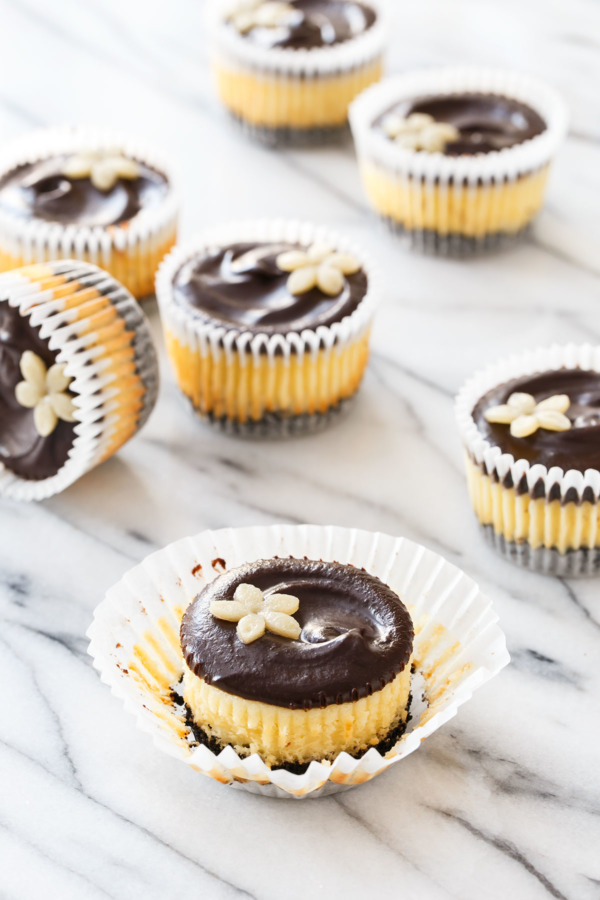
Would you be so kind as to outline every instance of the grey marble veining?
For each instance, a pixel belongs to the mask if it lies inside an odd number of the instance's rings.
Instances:
[[[0,505],[0,892],[1,898],[236,898],[410,898],[476,900],[600,897],[600,673],[600,606],[598,582],[552,580],[516,570],[483,544],[468,506],[450,398],[473,368],[509,351],[556,340],[600,341],[600,260],[597,249],[600,185],[600,7],[592,0],[563,3],[534,0],[435,0],[393,5],[396,12],[390,68],[469,61],[518,67],[548,79],[564,93],[572,113],[571,133],[554,169],[546,207],[527,243],[512,252],[463,262],[410,255],[369,217],[351,147],[274,153],[246,142],[217,106],[209,84],[202,4],[193,0],[85,0],[1,0],[0,133],[4,141],[38,125],[102,122],[138,133],[170,152],[178,167],[184,202],[182,235],[217,221],[260,214],[313,219],[346,231],[374,255],[386,274],[386,296],[374,334],[372,363],[353,411],[326,434],[285,443],[246,443],[215,434],[191,417],[177,394],[162,351],[163,387],[157,410],[142,434],[114,458],[63,494],[39,506]],[[204,528],[304,521],[358,526],[416,538],[465,568],[494,600],[514,662],[414,754],[378,780],[335,798],[299,804],[268,800],[224,789],[160,753],[99,681],[86,654],[85,631],[104,590],[151,550]],[[147,306],[160,344],[156,307]]]

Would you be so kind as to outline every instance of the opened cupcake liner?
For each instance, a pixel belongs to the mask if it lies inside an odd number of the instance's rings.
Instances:
[[[143,209],[123,223],[106,226],[86,226],[75,222],[67,224],[20,216],[5,209],[0,209],[0,270],[6,271],[20,266],[60,259],[76,259],[100,266],[116,278],[139,299],[152,293],[155,274],[160,261],[176,241],[178,202],[170,167],[159,154],[142,142],[121,133],[99,128],[49,128],[29,134],[5,146],[0,153],[0,180],[20,166],[67,154],[117,152],[160,171],[168,179],[169,191],[163,202]]]
[[[48,343],[49,349],[57,354],[56,362],[65,366],[65,374],[72,379],[70,386],[75,407],[75,437],[66,462],[53,476],[39,480],[22,479],[0,463],[0,496],[25,501],[42,500],[65,489],[88,471],[112,455],[144,425],[156,402],[159,380],[157,358],[148,323],[138,304],[127,290],[106,272],[93,265],[72,260],[28,266],[0,275],[0,299],[20,312]]]
[[[491,604],[475,583],[464,573],[433,552],[406,539],[354,529],[316,526],[270,526],[204,532],[177,542],[152,555],[129,572],[108,593],[96,610],[88,635],[91,641],[89,651],[102,679],[163,751],[223,784],[268,796],[298,799],[324,796],[368,781],[417,749],[425,738],[456,714],[458,707],[510,661],[504,638]],[[216,755],[203,745],[196,744],[171,696],[183,673],[183,659],[179,642],[179,627],[184,610],[203,587],[222,572],[249,562],[274,556],[319,559],[363,567],[396,591],[411,613],[415,628],[412,717],[406,732],[394,748],[383,755],[372,747],[358,760],[343,752],[330,762],[313,761],[303,774],[267,767],[257,754],[242,758],[229,746]]]
[[[560,501],[564,521],[554,523],[547,519],[546,533],[558,526],[566,533],[566,544],[579,541],[580,545],[569,549],[568,559],[554,547],[530,547],[524,535],[517,545],[511,538],[512,516],[499,497],[491,502],[480,496],[477,486],[470,484],[471,499],[479,505],[485,503],[489,508],[489,522],[481,523],[485,528],[487,539],[506,557],[527,568],[552,574],[573,576],[591,574],[600,568],[600,554],[596,548],[596,531],[600,535],[600,528],[594,523],[597,513],[589,520],[586,504],[597,505],[600,498],[600,471],[591,468],[585,471],[533,464],[491,445],[481,434],[472,416],[472,412],[478,400],[494,387],[523,376],[552,370],[577,369],[600,372],[600,347],[587,344],[580,345],[568,344],[536,349],[513,355],[497,362],[478,372],[467,381],[457,396],[455,407],[456,419],[467,459],[496,485],[527,485],[526,497],[543,501],[548,518],[550,503]],[[573,541],[568,540],[573,531]]]
[[[393,228],[408,233],[416,244],[442,252],[477,248],[513,238],[527,228],[541,205],[548,168],[566,132],[567,114],[565,104],[553,89],[533,78],[515,72],[482,68],[462,67],[418,70],[387,79],[365,91],[350,106],[350,122],[367,195],[375,209]],[[512,147],[481,154],[456,156],[412,150],[395,144],[380,130],[372,127],[374,121],[402,100],[464,92],[501,95],[528,104],[545,120],[546,128],[543,133]]]
[[[347,105],[363,90],[381,77],[383,53],[389,31],[385,0],[368,0],[377,17],[373,25],[362,34],[339,44],[308,49],[264,48],[246,39],[227,24],[226,17],[235,4],[216,0],[208,6],[208,24],[213,46],[212,65],[219,95],[227,108],[253,136],[275,142],[324,141],[347,125]]]
[[[197,411],[207,420],[223,429],[237,434],[283,436],[319,429],[352,398],[342,393],[354,361],[347,358],[359,342],[368,340],[374,314],[381,296],[381,280],[377,269],[353,243],[329,229],[295,221],[261,220],[222,225],[202,233],[188,243],[175,247],[160,267],[156,282],[156,291],[163,328],[179,386]],[[359,260],[368,280],[367,293],[353,312],[341,320],[330,325],[285,334],[267,335],[224,326],[215,320],[206,321],[188,305],[176,301],[173,295],[173,278],[186,261],[214,247],[252,241],[259,242],[289,242],[308,246],[315,242],[326,244],[336,250],[350,253]],[[314,410],[303,410],[287,419],[277,417],[267,403],[263,417],[241,421],[238,406],[243,396],[250,407],[254,401],[259,406],[265,406],[265,380],[252,378],[264,359],[272,377],[267,378],[272,392],[277,393],[279,379],[288,379],[287,388],[301,403],[306,386],[292,370],[292,363],[298,367],[308,361],[315,398],[320,401]],[[232,398],[230,410],[216,416],[202,407],[204,386],[210,380],[201,372],[198,359],[209,359],[212,367],[212,384],[227,389]],[[174,359],[180,348],[187,348],[194,362],[192,366],[179,366]],[[222,357],[235,374],[224,375],[218,366]],[[284,362],[282,371],[276,371],[280,360]]]

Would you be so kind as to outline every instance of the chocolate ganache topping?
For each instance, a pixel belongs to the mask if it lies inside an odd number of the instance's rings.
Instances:
[[[392,114],[407,118],[414,114],[424,114],[432,117],[435,122],[447,123],[457,129],[459,137],[446,143],[442,152],[448,156],[470,155],[493,152],[518,145],[543,133],[547,125],[538,113],[527,105],[515,99],[500,95],[479,93],[463,93],[421,97],[394,105],[376,119],[373,126],[382,128],[386,118]]]
[[[499,447],[503,452],[512,454],[515,459],[524,459],[533,464],[544,464],[547,468],[558,466],[564,470],[573,469],[583,472],[587,469],[600,469],[600,373],[575,369],[562,369],[522,377],[500,385],[486,393],[477,403],[472,412],[473,418],[482,436],[493,446]],[[505,404],[510,396],[516,393],[531,394],[537,403],[558,395],[567,395],[571,403],[565,413],[571,425],[566,431],[554,431],[541,427],[527,437],[520,438],[512,435],[508,424],[490,423],[485,419],[486,411],[498,405]]]
[[[32,351],[40,357],[48,368],[56,362],[56,354],[50,350],[46,341],[39,337],[39,328],[30,326],[29,319],[0,299],[0,463],[19,477],[29,480],[41,480],[55,475],[66,462],[75,438],[74,424],[60,420],[49,436],[42,437],[35,428],[33,410],[23,406],[16,400],[15,391],[17,385],[23,378],[20,368],[21,357],[25,351]]]
[[[181,628],[182,651],[189,668],[209,684],[240,697],[292,709],[320,707],[354,701],[382,688],[404,670],[411,656],[414,633],[409,613],[396,594],[376,577],[349,565],[311,560],[275,558],[251,563],[225,573],[211,583],[197,596],[184,615]],[[291,640],[269,633],[250,644],[243,644],[236,635],[236,624],[215,618],[210,612],[211,601],[231,600],[239,584],[251,584],[262,590],[266,598],[275,593],[292,595],[300,600],[298,610],[294,615],[301,629],[299,639]]]
[[[355,310],[367,292],[367,275],[362,269],[344,277],[342,289],[337,296],[329,296],[317,287],[300,294],[292,294],[288,286],[289,272],[282,270],[277,263],[278,256],[290,251],[302,251],[307,248],[282,242],[274,244],[252,243],[240,243],[207,251],[204,255],[194,257],[183,264],[174,277],[173,291],[175,300],[197,311],[198,316],[244,331],[270,334],[279,334],[330,325],[343,319]]]
[[[64,225],[75,224],[82,226],[105,226],[116,225],[130,220],[143,209],[161,203],[169,192],[166,176],[138,161],[138,176],[134,178],[118,178],[109,190],[101,190],[93,184],[90,177],[72,177],[62,173],[71,158],[65,155],[19,166],[0,178],[0,210],[22,218],[35,218]]]
[[[244,38],[264,48],[299,49],[313,49],[335,45],[351,40],[371,28],[377,17],[375,12],[369,5],[351,0],[290,0],[290,3],[260,3],[247,12],[241,4],[240,12],[234,11],[230,21],[235,28],[243,34]],[[274,16],[262,16],[261,7],[279,7]]]

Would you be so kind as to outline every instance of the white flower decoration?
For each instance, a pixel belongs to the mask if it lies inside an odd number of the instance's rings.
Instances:
[[[384,119],[382,126],[387,136],[396,143],[408,149],[426,151],[431,153],[444,151],[447,144],[459,139],[460,133],[456,127],[448,123],[438,122],[431,116],[425,113],[414,113],[405,118],[397,114],[391,113]]]
[[[237,4],[228,19],[240,34],[244,34],[256,27],[269,28],[283,27],[293,23],[300,13],[293,5],[282,0],[246,0]]]
[[[284,594],[272,594],[265,597],[259,588],[250,584],[240,584],[235,591],[233,600],[213,601],[210,605],[210,612],[216,618],[230,622],[237,622],[237,635],[243,643],[248,644],[262,637],[266,630],[282,637],[297,640],[301,632],[300,624],[292,617],[299,607],[299,600],[295,596]]]
[[[33,417],[36,430],[40,436],[47,437],[54,431],[60,419],[67,422],[75,422],[75,406],[70,395],[66,393],[71,381],[65,374],[64,365],[54,364],[48,369],[42,359],[32,351],[26,350],[21,356],[20,369],[24,379],[16,385],[15,394],[18,403],[23,407],[33,409]]]
[[[568,417],[564,415],[570,406],[570,399],[566,394],[554,395],[538,403],[532,395],[525,393],[513,393],[505,404],[489,408],[485,413],[485,418],[488,422],[498,424],[510,424],[510,432],[513,437],[524,438],[533,434],[540,428],[551,431],[566,431],[571,429],[572,425]]]
[[[276,264],[282,271],[291,273],[287,283],[288,290],[294,295],[303,294],[316,287],[329,296],[337,296],[342,291],[344,284],[344,275],[349,275],[358,272],[361,267],[360,262],[350,254],[332,251],[328,246],[314,244],[306,251],[296,250],[286,251],[277,257]]]
[[[108,152],[84,153],[73,155],[67,160],[62,169],[62,174],[73,179],[89,177],[93,185],[99,190],[106,192],[112,189],[120,177],[131,181],[139,177],[140,169],[137,162],[122,155]]]

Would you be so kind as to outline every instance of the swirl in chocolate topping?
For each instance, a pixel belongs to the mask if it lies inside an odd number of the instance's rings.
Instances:
[[[65,225],[70,223],[82,226],[104,226],[117,225],[130,220],[143,209],[159,204],[164,200],[168,192],[168,183],[165,175],[139,162],[139,177],[132,179],[119,179],[109,191],[101,191],[93,185],[89,177],[72,178],[62,174],[62,169],[70,157],[63,155],[17,167],[0,178],[0,210],[22,218],[34,218]]]
[[[53,476],[60,470],[67,460],[75,438],[74,424],[60,420],[50,436],[41,437],[34,426],[33,409],[25,408],[18,403],[15,396],[15,387],[23,378],[19,367],[23,351],[30,350],[37,354],[49,368],[56,362],[56,354],[50,350],[46,341],[40,338],[39,328],[32,327],[28,319],[5,301],[0,301],[0,463],[19,477],[29,480],[40,480]]]
[[[405,118],[414,113],[428,114],[437,122],[449,123],[457,128],[460,134],[459,140],[447,143],[443,153],[448,156],[471,155],[496,151],[515,146],[542,134],[546,129],[546,124],[540,115],[529,106],[515,99],[500,95],[480,93],[453,94],[421,97],[399,103],[388,109],[375,120],[374,127],[382,128],[386,117],[393,113]]]
[[[396,594],[376,577],[352,566],[320,561],[276,558],[255,562],[227,572],[208,585],[196,598],[184,615],[181,628],[182,651],[189,668],[208,683],[231,694],[291,709],[322,707],[356,700],[382,688],[404,670],[411,656],[414,633],[409,613]],[[299,610],[294,616],[301,626],[300,638],[295,642],[268,633],[253,644],[243,645],[236,635],[236,625],[214,618],[209,611],[211,601],[232,599],[237,586],[243,583],[255,585],[266,594],[285,593],[299,598]]]
[[[367,276],[363,270],[345,277],[343,289],[338,296],[329,297],[317,288],[298,295],[292,295],[287,286],[289,275],[278,267],[276,261],[279,254],[290,250],[307,249],[296,244],[282,243],[267,244],[254,242],[233,244],[226,247],[213,249],[184,263],[175,275],[173,289],[175,300],[196,310],[200,317],[244,331],[271,334],[279,334],[330,325],[353,313],[367,292]]]
[[[512,454],[515,459],[524,459],[533,464],[542,464],[548,468],[557,466],[565,470],[573,469],[583,472],[587,469],[600,469],[600,373],[575,369],[561,369],[518,378],[495,387],[480,398],[473,410],[472,416],[482,436],[493,446],[499,447],[503,452]],[[539,402],[551,396],[564,393],[570,398],[571,404],[566,414],[572,424],[571,430],[558,432],[540,429],[528,437],[518,438],[511,435],[509,425],[488,423],[485,417],[486,411],[493,406],[504,404],[512,393],[529,393]]]
[[[375,22],[377,17],[375,12],[369,5],[351,0],[291,0],[290,5],[295,11],[289,23],[278,27],[253,27],[242,37],[264,48],[277,48],[294,50],[327,47],[346,42],[367,31]]]

